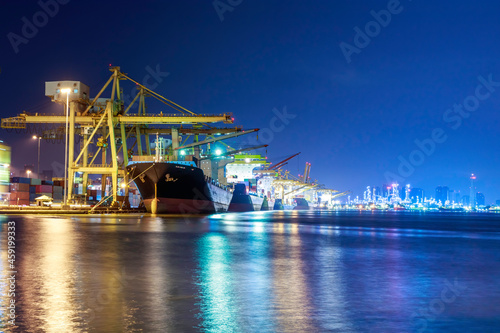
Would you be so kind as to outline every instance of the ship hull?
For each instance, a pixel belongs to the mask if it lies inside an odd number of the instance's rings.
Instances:
[[[263,204],[266,200],[262,197],[248,194],[246,190],[246,186],[243,184],[235,184],[233,195],[228,209],[229,212],[237,212],[258,211],[263,210]]]
[[[228,209],[229,212],[243,212],[254,211],[267,210],[269,208],[263,209],[264,198],[256,196],[245,194],[247,195],[243,195],[237,196],[233,195],[233,197],[229,206]]]
[[[163,214],[208,214],[216,212],[226,211],[229,205],[232,195],[228,190],[209,181],[205,177],[202,170],[188,163],[184,164],[161,162],[156,163],[152,162],[143,162],[128,164],[127,170],[141,193],[147,211],[151,213],[156,209],[156,213]],[[156,199],[156,205],[152,202]]]

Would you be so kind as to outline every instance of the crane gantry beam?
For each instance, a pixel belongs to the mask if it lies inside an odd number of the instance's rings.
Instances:
[[[212,143],[218,141],[236,137],[241,135],[250,134],[259,131],[259,129],[250,129],[252,130],[247,130],[231,134],[221,136],[212,138],[197,142],[195,142],[178,147],[175,148],[175,150],[178,150],[182,149],[189,148],[205,144]]]
[[[139,115],[130,115],[113,117],[113,123],[116,124],[136,125],[141,124],[184,124],[211,123],[221,122],[230,124],[233,122],[231,114],[205,115],[185,115],[181,114],[173,115],[163,115],[157,114],[149,116]],[[26,124],[66,124],[66,117],[62,115],[33,115],[21,114],[17,117],[5,118],[1,120],[1,128],[26,128]],[[73,122],[80,125],[95,126],[103,115],[96,115],[80,116],[76,115]]]

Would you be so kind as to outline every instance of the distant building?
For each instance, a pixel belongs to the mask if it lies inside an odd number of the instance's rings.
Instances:
[[[448,200],[448,196],[449,188],[446,186],[438,186],[436,189],[436,193],[435,197],[437,202],[441,202],[441,205],[445,205],[446,201]]]
[[[470,189],[469,204],[471,207],[475,207],[477,205],[475,196],[476,192],[476,188],[474,184],[475,179],[476,181],[476,177],[473,173],[470,178],[471,184]]]
[[[424,196],[424,190],[420,188],[411,188],[410,191],[410,198],[412,203],[414,203],[421,202]]]
[[[470,200],[470,196],[466,195],[463,196],[461,201],[464,206],[469,206]]]
[[[11,172],[10,166],[11,162],[11,148],[7,144],[0,140],[0,199],[4,199],[8,195],[9,189],[10,176]]]
[[[476,195],[476,205],[480,206],[484,206],[485,204],[485,198],[484,194],[480,193],[482,192],[477,192]]]
[[[451,202],[458,203],[456,204],[460,203],[461,195],[460,191],[454,190],[449,190],[448,195],[448,200]]]

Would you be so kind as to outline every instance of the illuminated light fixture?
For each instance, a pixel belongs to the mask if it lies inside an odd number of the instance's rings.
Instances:
[[[216,155],[219,156],[223,153],[222,152],[220,149],[217,149],[215,152]]]
[[[65,88],[60,90],[62,94],[63,93],[70,93],[71,91],[71,89],[69,88]]]
[[[245,158],[245,162],[248,163],[250,163],[251,159],[250,161],[250,158]]]
[[[183,150],[181,150],[180,153],[180,155],[184,155],[183,156],[187,153]]]
[[[31,138],[35,139],[39,138],[35,135]]]
[[[123,182],[121,185],[121,188],[125,188],[126,186],[125,182],[124,184]]]

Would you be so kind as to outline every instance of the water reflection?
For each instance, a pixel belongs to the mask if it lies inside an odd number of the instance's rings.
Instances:
[[[0,227],[2,232],[0,234],[1,238],[0,239],[0,326],[1,328],[9,326],[8,321],[13,319],[9,317],[9,307],[11,298],[9,289],[9,282],[10,272],[11,270],[8,265],[8,240],[7,236],[8,229],[7,218],[4,216],[0,216]]]
[[[42,217],[26,247],[20,245],[19,240],[23,235],[21,226],[17,226],[18,242],[16,258],[18,265],[17,287],[19,304],[25,299],[30,301],[23,303],[23,307],[18,309],[18,315],[24,319],[27,327],[31,329],[38,329],[47,332],[76,331],[80,324],[74,318],[79,318],[81,307],[78,301],[78,293],[75,289],[78,278],[75,267],[75,261],[70,259],[76,254],[76,244],[73,226],[60,219],[51,219],[49,223]],[[80,295],[84,292],[80,290]]]
[[[245,244],[243,257],[245,264],[237,266],[239,280],[242,282],[237,285],[238,292],[241,296],[240,303],[240,307],[242,311],[241,315],[244,326],[248,331],[273,332],[275,329],[273,302],[272,275],[270,253],[269,235],[264,232],[263,223],[256,222],[251,233],[245,238]]]
[[[76,217],[16,217],[18,236],[18,311],[19,331],[28,332],[185,332],[195,330],[213,332],[398,332],[418,331],[426,323],[428,331],[491,331],[500,324],[500,295],[496,280],[500,273],[500,227],[497,220],[452,221],[458,226],[452,229],[450,221],[428,223],[424,220],[414,221],[415,216],[391,216],[367,214],[300,212],[256,212],[239,214],[218,214],[207,217],[137,216]],[[452,301],[444,303],[441,299],[443,290],[451,297],[445,280],[467,286]],[[6,280],[0,282],[0,316],[5,324],[5,307],[8,301]],[[0,243],[2,250],[0,268],[2,276],[6,276],[6,231],[4,223]],[[444,307],[432,320],[421,317],[442,303]]]
[[[318,278],[314,286],[314,303],[316,308],[317,318],[322,331],[352,332],[353,328],[348,315],[348,311],[347,296],[345,292],[347,282],[344,281],[343,268],[344,270],[342,249],[338,241],[333,237],[323,237],[314,252],[314,258],[316,261],[311,263],[318,272]],[[325,232],[325,230],[320,231]]]
[[[232,269],[231,251],[227,240],[224,235],[216,234],[207,234],[198,241],[198,253],[200,265],[199,281],[200,289],[200,301],[199,306],[203,320],[201,327],[208,332],[236,332],[240,331],[237,316],[239,310],[234,296],[235,280],[233,276]]]
[[[273,290],[275,307],[277,314],[276,319],[279,327],[278,331],[291,332],[295,331],[304,332],[313,331],[311,307],[310,300],[311,294],[307,288],[305,272],[307,268],[305,263],[302,259],[301,239],[297,233],[298,227],[294,224],[284,225],[278,225],[276,230],[288,230],[291,234],[278,233],[274,235],[273,240],[274,245],[273,274]]]

